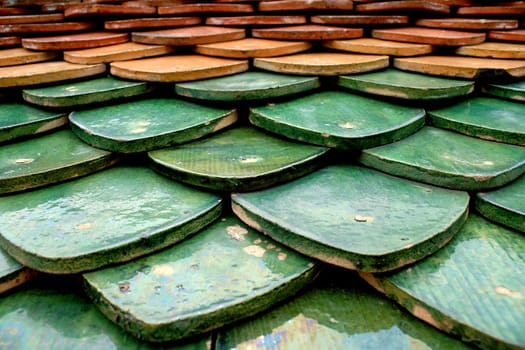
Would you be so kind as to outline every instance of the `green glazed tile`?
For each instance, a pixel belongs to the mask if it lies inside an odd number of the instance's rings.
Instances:
[[[406,107],[343,92],[337,91],[328,91],[314,94],[289,101],[251,109],[250,120],[255,125],[270,131],[293,139],[324,146],[343,149],[361,149],[386,144],[405,137],[419,129],[424,123],[425,113],[423,109]]]
[[[5,145],[0,148],[0,193],[9,193],[38,187],[66,180],[91,173],[114,164],[118,159],[109,152],[94,148],[82,142],[69,130],[60,130],[39,137]]]
[[[137,337],[154,342],[165,342],[199,334],[255,314],[294,294],[314,278],[318,269],[312,261],[269,240],[264,236],[248,228],[236,218],[228,217],[221,220],[194,236],[166,250],[125,264],[84,274],[86,290],[105,315]]]
[[[123,331],[104,317],[99,311],[78,289],[76,281],[70,278],[55,278],[42,279],[25,287],[15,293],[3,296],[0,300],[0,343],[4,349],[17,350],[51,349],[56,350],[69,350],[73,349],[92,350],[115,350],[119,349],[132,350],[166,349],[189,350],[207,350],[211,340],[211,334],[186,343],[158,346],[137,340]]]
[[[10,256],[2,249],[0,247],[0,293],[3,293],[13,288],[22,284],[36,276],[36,271],[30,269],[25,267],[19,263]],[[1,342],[1,335],[0,337],[0,344]]]
[[[365,274],[364,276],[372,284],[397,301],[417,317],[448,333],[455,335],[484,349],[521,349],[525,347],[525,333],[522,328],[525,323],[525,255],[525,237],[491,223],[472,213],[465,225],[450,243],[433,255],[407,268],[391,274],[379,275]]]
[[[525,104],[521,103],[486,97],[474,97],[445,108],[429,111],[428,112],[431,121],[434,126],[459,132],[467,135],[489,140],[520,145],[525,145]]]
[[[325,349],[363,349],[367,350],[388,349],[408,350],[413,349],[454,350],[459,349],[471,349],[467,345],[440,332],[421,322],[400,309],[396,304],[381,297],[351,271],[325,270],[313,288],[267,313],[229,328],[219,331],[215,350],[241,350],[256,349],[260,350]]]
[[[85,105],[140,95],[151,91],[151,87],[147,82],[128,81],[110,77],[100,78],[78,82],[70,82],[65,84],[40,88],[26,89],[23,90],[23,97],[27,102],[48,107],[65,107]]]
[[[114,167],[107,170],[69,182],[29,192],[8,196],[0,197],[0,245],[11,255],[24,265],[34,269],[57,274],[74,273],[97,268],[112,263],[126,261],[170,245],[199,230],[217,217],[221,209],[221,199],[213,194],[205,193],[182,185],[158,175],[148,168],[136,167]]]
[[[142,152],[177,144],[188,142],[219,130],[234,123],[237,119],[237,111],[203,106],[172,98],[155,98],[73,112],[70,116],[70,120],[73,130],[81,139],[89,144],[99,148],[122,153]]]
[[[483,215],[489,219],[506,226],[525,233],[525,176],[521,176],[519,179],[506,186],[493,191],[476,193],[475,208]]]
[[[256,192],[232,194],[232,206],[235,213],[246,223],[282,243],[307,255],[338,266],[365,271],[384,271],[393,269],[418,260],[437,250],[453,236],[466,219],[469,197],[467,193],[447,190],[424,185],[389,176],[366,168],[348,165],[339,165],[324,168],[293,182]]]
[[[252,71],[225,77],[211,79],[185,83],[176,84],[175,89],[177,94],[187,97],[206,100],[230,101],[249,100],[258,100],[284,96],[310,90],[319,87],[320,83],[318,77],[305,77]]]
[[[249,191],[267,187],[299,177],[314,170],[320,165],[321,158],[329,149],[320,147],[292,142],[277,138],[248,127],[237,127],[202,140],[172,148],[153,151],[148,154],[153,161],[154,168],[161,173],[174,179],[202,187],[224,191]]]
[[[385,146],[364,150],[360,158],[361,162],[366,165],[391,174],[422,182],[455,189],[476,191],[501,186],[519,177],[525,170],[525,148],[517,146],[483,140],[432,127],[425,127],[417,133],[401,141]]]
[[[525,79],[517,82],[508,84],[488,84],[483,87],[483,91],[489,94],[500,97],[520,101],[525,101]]]
[[[0,102],[0,143],[16,139],[21,137],[33,135],[54,129],[67,124],[67,116],[63,113],[59,113],[43,110],[21,103]]]
[[[437,77],[433,77],[421,74],[411,73],[394,69],[388,69],[383,71],[347,76],[340,76],[337,82],[339,86],[362,92],[383,96],[394,97],[402,99],[415,100],[432,100],[456,97],[466,95],[470,93],[474,90],[474,81],[459,80]]]

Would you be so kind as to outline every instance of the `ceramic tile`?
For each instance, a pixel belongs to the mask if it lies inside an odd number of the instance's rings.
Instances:
[[[505,84],[485,84],[482,88],[483,91],[491,95],[503,98],[519,101],[525,101],[525,80],[521,80],[513,83]]]
[[[104,28],[108,30],[124,30],[145,29],[163,27],[172,27],[185,26],[196,25],[201,24],[202,20],[200,17],[166,17],[162,18],[143,18],[131,19],[109,20],[104,22]]]
[[[475,45],[464,46],[457,48],[455,52],[460,55],[466,56],[479,57],[497,58],[508,59],[525,59],[525,44],[513,44],[509,43],[489,42],[479,44]]]
[[[7,49],[0,50],[0,66],[2,67],[6,66],[21,65],[30,63],[34,63],[52,60],[58,58],[59,54],[56,52],[43,52],[33,51],[22,48],[13,48]]]
[[[248,13],[253,12],[253,6],[250,4],[232,4],[210,3],[193,3],[189,4],[184,4],[164,6],[158,6],[158,14],[161,15],[185,14],[202,13]]]
[[[322,24],[343,25],[392,25],[409,24],[409,16],[389,15],[314,15],[310,17],[312,23]]]
[[[75,34],[42,37],[28,38],[22,39],[22,44],[24,48],[35,50],[71,50],[98,47],[116,44],[126,42],[128,41],[128,33],[118,33],[100,31],[96,32],[91,32]]]
[[[252,16],[237,16],[233,17],[229,16],[223,17],[209,17],[205,20],[207,25],[226,25],[224,26],[255,25],[259,26],[262,25],[283,25],[300,24],[304,24],[308,21],[305,16],[298,15],[290,16],[280,16],[258,15]]]
[[[403,28],[375,29],[372,30],[372,37],[379,39],[410,42],[424,44],[447,46],[451,46],[470,45],[482,43],[485,39],[485,33],[481,33],[467,32],[429,28],[409,27]]]
[[[329,48],[338,50],[358,53],[395,56],[411,56],[422,55],[430,53],[433,51],[433,46],[426,44],[418,44],[393,41],[370,38],[358,38],[360,39],[340,40],[328,40],[323,42],[322,45]]]
[[[306,41],[302,42],[296,42],[273,40],[254,38],[247,38],[243,39],[216,43],[195,45],[194,51],[198,53],[211,56],[215,56],[231,58],[243,58],[266,57],[270,57],[286,55],[305,51],[311,48],[312,44]]]
[[[160,56],[171,53],[175,50],[171,47],[166,45],[153,45],[141,44],[133,42],[126,42],[126,43],[111,45],[88,49],[64,51],[63,55],[65,61],[72,63],[83,64],[87,64],[108,63],[116,61],[121,61],[137,59],[148,57]]]
[[[341,39],[358,38],[363,35],[363,29],[359,28],[346,28],[312,24],[305,25],[257,29],[252,29],[252,36],[261,38],[289,40],[320,40]]]
[[[209,26],[194,26],[190,27],[187,27],[154,31],[140,32],[133,32],[132,37],[133,41],[138,43],[180,46],[201,44],[235,40],[241,39],[245,37],[245,30],[241,29]]]

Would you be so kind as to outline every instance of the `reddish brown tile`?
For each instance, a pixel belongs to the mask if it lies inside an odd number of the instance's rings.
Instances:
[[[199,53],[211,56],[215,56],[233,58],[273,57],[291,54],[307,50],[311,48],[311,43],[306,41],[282,41],[252,38],[248,38],[239,40],[217,43],[197,45],[194,50]]]
[[[23,24],[14,24],[0,25],[0,33],[53,33],[64,32],[81,31],[90,29],[94,28],[96,24],[92,22],[58,22],[56,23],[45,23]]]
[[[158,7],[158,14],[161,15],[185,14],[192,13],[246,13],[253,12],[253,6],[250,4],[223,4],[203,3],[198,4],[187,4],[166,6],[162,6]]]
[[[56,52],[43,52],[33,51],[22,48],[14,48],[10,49],[5,49],[0,51],[0,66],[10,66],[17,65],[40,62],[46,61],[58,58],[59,54]]]
[[[132,40],[139,43],[165,45],[180,46],[201,44],[226,41],[241,39],[245,37],[245,30],[243,29],[208,26],[195,26],[193,27],[188,27],[172,29],[144,32],[136,32],[132,33]]]
[[[435,18],[431,19],[422,19],[416,20],[415,25],[434,28],[458,29],[477,30],[506,29],[514,29],[518,27],[518,21],[514,19],[488,19],[466,18]]]
[[[450,13],[450,6],[434,2],[422,0],[396,0],[394,1],[376,2],[364,4],[359,4],[355,6],[356,11],[361,12],[369,12],[392,11],[420,11],[425,12]]]
[[[404,28],[376,29],[372,30],[372,36],[379,39],[410,42],[425,44],[448,46],[452,46],[471,45],[480,43],[485,40],[485,33],[475,33],[450,30],[433,29],[429,28],[407,27]]]
[[[508,41],[525,42],[525,29],[515,29],[517,30],[501,31],[490,31],[488,34],[488,38],[506,41]]]
[[[21,38],[17,36],[8,36],[4,37],[0,37],[0,47],[14,46],[17,45],[21,44]]]
[[[312,24],[307,25],[282,27],[263,29],[252,29],[252,36],[262,38],[288,40],[321,40],[344,39],[357,38],[363,36],[363,29],[359,28],[347,28],[327,26]]]
[[[120,5],[100,4],[95,4],[93,5],[79,5],[68,7],[64,12],[65,17],[76,17],[96,15],[141,15],[154,14],[158,11],[155,7],[149,6],[124,6]]]
[[[139,18],[135,19],[113,20],[104,22],[104,28],[110,30],[119,30],[130,29],[149,28],[168,27],[189,26],[196,25],[201,23],[202,21],[200,17],[164,17],[160,18],[159,17],[155,18]]]
[[[458,14],[463,15],[521,15],[525,14],[525,6],[473,6],[469,7],[460,7],[457,11]]]
[[[97,47],[121,43],[128,41],[128,33],[96,32],[91,32],[89,33],[85,33],[66,35],[22,39],[22,44],[24,48],[35,50],[72,50]]]
[[[34,23],[38,23],[55,22],[62,21],[64,18],[63,14],[37,14],[35,15],[20,15],[0,16],[0,24],[19,24]]]
[[[353,2],[350,0],[311,0],[307,1],[301,0],[277,0],[275,1],[263,1],[259,2],[258,9],[260,11],[279,11],[302,10],[353,10]]]
[[[498,58],[507,59],[525,59],[525,45],[523,44],[506,43],[492,42],[486,42],[476,45],[470,45],[457,48],[455,52],[460,55],[478,57]]]
[[[148,45],[131,42],[127,42],[125,43],[88,49],[68,51],[63,52],[64,60],[72,63],[83,64],[88,64],[107,63],[117,61],[129,60],[164,55],[173,52],[173,48],[169,46],[157,45]]]
[[[409,24],[409,17],[407,16],[364,15],[317,15],[310,18],[311,22],[319,24],[349,25],[374,25],[397,24]]]
[[[206,25],[229,25],[233,26],[242,25],[280,25],[299,24],[303,24],[307,22],[306,17],[304,16],[266,16],[263,15],[259,16],[251,16],[219,17],[210,17],[206,19]]]
[[[358,38],[360,39],[342,40],[331,40],[323,42],[323,46],[338,50],[345,51],[368,54],[386,55],[393,56],[413,56],[427,54],[433,51],[433,46],[426,44],[418,44],[389,41],[371,38]]]

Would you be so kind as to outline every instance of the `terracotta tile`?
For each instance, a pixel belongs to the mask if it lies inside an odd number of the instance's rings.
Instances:
[[[359,28],[347,28],[327,26],[312,24],[307,24],[309,25],[281,27],[264,29],[252,29],[252,36],[256,37],[272,39],[293,40],[319,40],[342,39],[357,38],[363,36],[363,29]]]
[[[82,1],[79,0],[75,1],[57,3],[45,4],[41,6],[40,10],[44,13],[49,13],[62,12],[62,13],[69,7],[77,5],[81,3],[81,2]]]
[[[59,54],[56,52],[45,52],[33,51],[22,48],[14,48],[8,49],[0,50],[0,66],[9,66],[48,61],[59,57]]]
[[[206,18],[206,24],[211,25],[230,25],[234,26],[239,25],[282,25],[299,24],[303,24],[307,22],[306,16],[267,16],[261,15],[259,16],[254,16],[210,17]]]
[[[158,14],[161,15],[183,14],[194,13],[249,13],[254,11],[252,4],[224,4],[202,3],[199,4],[186,4],[167,6],[162,6],[158,7]]]
[[[212,56],[235,58],[271,57],[286,55],[303,51],[310,49],[312,45],[308,42],[297,42],[270,40],[254,38],[244,38],[246,39],[217,43],[197,45],[194,50],[199,53]]]
[[[197,25],[201,23],[201,17],[166,17],[160,18],[156,18],[141,18],[133,19],[113,20],[104,22],[104,28],[110,30],[134,29],[143,28],[170,27],[185,26]]]
[[[168,46],[150,45],[140,44],[132,42],[127,42],[125,43],[88,49],[71,51],[64,51],[64,60],[72,63],[85,64],[107,63],[115,61],[119,61],[144,58],[145,57],[159,56],[173,52],[173,48]]]
[[[457,9],[457,14],[464,15],[512,15],[521,14],[521,15],[525,14],[525,6],[472,6],[468,7],[461,7]]]
[[[56,22],[65,20],[63,14],[38,14],[34,15],[20,15],[0,16],[0,24],[16,24],[33,23],[37,23]]]
[[[510,60],[452,56],[419,56],[421,57],[401,58],[394,58],[394,67],[404,70],[412,71],[425,74],[454,77],[471,79],[480,78],[492,78],[507,75],[507,77],[521,77],[525,76],[525,61],[521,60]]]
[[[450,13],[450,6],[434,2],[422,0],[396,0],[394,1],[376,2],[365,4],[359,4],[355,6],[355,10],[359,12],[369,12],[392,11],[418,11],[425,12]]]
[[[7,36],[5,37],[0,37],[0,47],[13,46],[21,44],[21,38],[17,36]]]
[[[278,0],[276,1],[263,1],[259,2],[258,7],[258,11],[279,11],[302,10],[353,10],[353,2],[350,0],[312,0],[308,1],[300,0]]]
[[[0,25],[0,33],[4,34],[7,33],[53,33],[66,32],[81,31],[91,29],[95,27],[97,23],[91,22],[58,22],[56,23],[45,23],[23,24],[12,24]]]
[[[501,31],[490,31],[487,36],[491,39],[495,39],[499,40],[510,41],[525,42],[525,29],[515,29],[517,30]]]
[[[432,0],[432,2],[446,5],[451,6],[472,6],[475,2],[471,0]]]
[[[175,82],[197,80],[233,74],[245,71],[249,68],[248,61],[244,60],[234,60],[196,55],[179,55],[175,56],[167,56],[138,60],[118,62],[111,63],[111,73],[116,76],[124,78],[158,82]]]
[[[5,67],[0,68],[0,88],[11,87],[33,85],[67,80],[96,75],[104,72],[106,68],[104,64],[92,65],[79,65],[61,61],[55,61],[51,62],[36,63],[17,66]]]
[[[476,45],[470,45],[457,48],[455,51],[456,54],[467,56],[482,57],[496,58],[511,59],[525,59],[525,44],[497,43],[499,42],[486,42]]]
[[[312,23],[323,24],[346,25],[374,25],[397,24],[409,24],[409,16],[369,15],[317,15],[310,18]]]
[[[96,32],[90,32],[88,33],[84,33],[67,35],[32,38],[26,38],[22,39],[22,46],[28,49],[37,50],[71,50],[97,47],[126,42],[128,41],[128,33]]]
[[[478,30],[503,29],[516,29],[518,26],[518,21],[514,19],[489,19],[467,18],[433,18],[429,19],[419,19],[415,21],[416,26],[421,26],[435,28]]]
[[[193,27],[188,27],[172,29],[144,32],[136,32],[132,33],[132,37],[133,41],[141,43],[150,44],[167,45],[180,46],[201,44],[218,42],[241,39],[245,37],[245,30],[243,29],[208,26],[195,26]]]
[[[256,58],[253,66],[266,70],[282,73],[304,75],[313,75],[332,76],[344,74],[352,74],[366,72],[386,68],[389,64],[389,56],[362,55],[338,53],[303,53],[294,55],[269,58]]]
[[[407,27],[406,28],[372,29],[372,37],[380,39],[388,40],[412,42],[416,43],[436,45],[450,46],[471,45],[480,43],[485,40],[485,33],[475,33],[450,30],[433,29],[429,28]]]
[[[158,7],[163,6],[167,6],[185,4],[190,4],[194,1],[192,0],[141,0],[137,1],[128,1],[121,4],[125,5],[129,5],[131,3],[139,3],[143,5],[154,6]]]
[[[68,7],[64,12],[65,17],[75,17],[97,15],[145,15],[149,14],[151,15],[157,13],[157,8],[150,6],[127,6],[104,4],[95,4],[93,5],[79,5]]]
[[[423,44],[405,43],[401,42],[389,41],[371,38],[358,38],[360,39],[344,40],[331,40],[323,42],[323,46],[338,50],[345,51],[368,54],[386,55],[393,56],[413,56],[427,54],[432,52],[433,48],[431,45]]]
[[[0,15],[14,15],[29,14],[33,12],[29,9],[20,8],[16,8],[0,7]]]

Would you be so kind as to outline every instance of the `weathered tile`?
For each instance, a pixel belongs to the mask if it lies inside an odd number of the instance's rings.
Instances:
[[[372,29],[372,37],[379,39],[398,41],[402,41],[433,45],[450,46],[472,45],[480,43],[485,40],[485,33],[465,32],[452,30],[414,27],[406,27],[404,28],[398,28],[376,29]]]
[[[474,81],[457,80],[430,76],[406,72],[394,69],[381,70],[383,71],[347,76],[341,76],[338,78],[337,85],[363,92],[377,95],[393,97],[410,100],[438,100],[466,95],[474,91]]]
[[[51,62],[45,62],[6,67],[0,67],[0,88],[11,87],[34,85],[39,84],[56,82],[73,79],[92,76],[105,72],[106,68],[104,64],[86,65],[74,64],[61,61],[53,61]]]
[[[222,76],[243,72],[249,69],[248,61],[244,60],[235,60],[203,56],[199,55],[178,55],[176,56],[167,56],[128,61],[116,62],[111,63],[111,73],[116,76],[124,78],[158,82],[175,82],[197,80]]]
[[[408,349],[412,346],[437,350],[470,349],[470,347],[456,339],[449,337],[411,316],[394,303],[387,300],[379,295],[352,272],[339,269],[327,269],[310,289],[286,303],[277,307],[266,313],[218,331],[216,350],[239,349],[278,349],[282,350],[301,349],[359,349],[368,347],[378,349]]]
[[[67,117],[65,113],[55,112],[40,109],[23,103],[13,102],[2,102],[0,105],[0,142],[11,141],[18,138],[32,135],[48,131],[62,126],[67,123]]]
[[[183,46],[210,43],[225,41],[236,40],[241,39],[245,37],[245,29],[208,26],[193,26],[191,27],[187,27],[154,31],[138,32],[132,32],[132,40],[139,43],[165,45],[179,46]]]
[[[108,152],[91,147],[77,139],[70,130],[60,130],[46,135],[1,146],[0,151],[0,193],[4,194],[43,186],[67,180],[88,174],[110,166],[116,162],[117,158]]]
[[[357,38],[359,39],[341,40],[328,40],[323,42],[322,45],[326,47],[338,50],[345,51],[368,54],[399,56],[411,56],[422,55],[430,53],[433,51],[433,46],[426,44],[420,44],[400,42],[376,39],[372,38]]]
[[[505,59],[525,59],[525,44],[513,44],[509,43],[489,42],[485,42],[480,44],[475,45],[463,46],[456,49],[455,53],[460,55],[478,57],[500,58]]]
[[[350,0],[312,0],[308,1],[298,0],[278,0],[274,1],[262,1],[258,3],[258,11],[286,11],[309,10],[353,10],[353,2]]]
[[[457,14],[462,15],[521,15],[525,14],[525,6],[501,6],[493,5],[495,6],[488,5],[483,6],[469,6],[461,7],[457,9]]]
[[[217,78],[185,83],[179,83],[175,85],[175,90],[178,95],[204,100],[225,101],[258,100],[285,96],[314,89],[319,87],[320,83],[318,77],[305,77],[254,71],[246,72],[226,77]]]
[[[358,12],[379,12],[386,11],[384,12],[395,11],[418,11],[423,12],[446,13],[450,13],[450,8],[448,5],[435,2],[420,0],[396,0],[392,1],[384,1],[374,2],[362,4],[357,4],[354,9]]]
[[[399,58],[395,58],[393,65],[398,69],[411,71],[419,73],[459,78],[476,79],[482,78],[487,79],[519,77],[525,77],[525,61],[521,60],[511,60],[454,56],[419,56],[421,57]]]
[[[5,37],[0,37],[0,47],[17,46],[20,44],[21,44],[21,37],[17,36],[3,36]]]
[[[147,82],[125,81],[109,76],[88,80],[76,82],[71,82],[60,85],[42,87],[23,90],[23,98],[28,102],[38,105],[48,107],[62,107],[79,106],[109,101],[128,97],[141,95],[149,92],[153,89]]]
[[[310,42],[305,41],[301,42],[291,41],[285,41],[251,38],[246,38],[238,40],[224,42],[205,44],[196,45],[194,51],[205,55],[232,58],[274,57],[301,52],[310,49],[312,45]]]
[[[40,23],[55,22],[59,22],[64,20],[64,15],[60,13],[53,14],[38,14],[18,15],[14,15],[0,16],[0,24],[12,24],[33,23]]]
[[[500,31],[490,31],[488,34],[488,38],[493,39],[508,41],[525,42],[525,29],[514,29],[516,30]],[[525,13],[525,7],[523,12]]]
[[[314,24],[305,24],[307,25],[266,28],[256,28],[252,29],[252,36],[255,37],[271,39],[294,40],[320,40],[343,39],[360,38],[363,34],[363,28],[347,28]]]
[[[438,28],[476,30],[512,29],[518,28],[518,21],[514,19],[494,19],[464,18],[424,18],[415,20],[415,25],[434,28]]]
[[[68,62],[82,64],[110,63],[111,62],[138,59],[147,57],[160,56],[170,53],[174,51],[172,47],[164,45],[153,45],[141,44],[133,42],[127,42],[125,43],[88,49],[67,51],[63,52],[64,60]]]
[[[261,69],[280,73],[304,75],[316,75],[331,76],[345,74],[352,74],[366,72],[386,68],[389,64],[389,56],[351,54],[341,53],[301,53],[293,55],[270,58],[254,58],[254,66]]]
[[[45,23],[23,24],[10,24],[0,25],[0,34],[29,34],[52,33],[65,32],[82,31],[94,28],[96,27],[96,24],[92,22],[59,22],[55,23]]]
[[[489,219],[503,225],[525,233],[525,175],[504,187],[488,192],[480,192],[476,194],[475,205],[476,209],[484,216]]]
[[[361,149],[394,142],[415,132],[424,124],[425,113],[423,109],[406,107],[382,101],[338,91],[325,91],[288,101],[250,109],[250,121],[257,126],[286,137],[309,143],[341,149]]]
[[[224,25],[228,26],[251,25],[283,25],[300,24],[304,24],[308,21],[305,16],[298,15],[290,16],[284,16],[256,15],[250,16],[236,16],[214,17],[208,17],[205,23],[208,25]]]
[[[0,294],[10,290],[27,282],[37,276],[38,273],[35,271],[25,267],[19,263],[10,256],[2,249],[0,247]],[[0,330],[1,328],[1,320],[0,322]]]
[[[215,195],[187,187],[157,174],[148,168],[125,166],[113,168],[71,181],[33,191],[0,197],[0,245],[12,256],[24,265],[38,270],[56,274],[71,274],[99,268],[106,265],[131,260],[169,246],[198,231],[218,217],[221,210],[221,199]],[[153,221],[151,213],[156,213]]]
[[[442,249],[424,260],[392,274],[381,275],[363,274],[373,286],[398,302],[414,315],[433,326],[484,349],[509,348],[521,348],[525,346],[525,334],[521,331],[525,320],[525,306],[522,295],[525,284],[523,251],[525,250],[525,237],[491,223],[471,213],[466,223],[453,240]]]
[[[85,142],[98,148],[124,153],[142,152],[187,142],[197,139],[233,124],[237,119],[237,113],[235,109],[231,110],[221,109],[203,106],[172,98],[153,98],[72,112],[69,117],[73,131]]]
[[[183,4],[164,6],[158,6],[158,15],[166,15],[196,13],[245,13],[253,12],[253,6],[250,4],[232,4],[210,3],[191,3],[187,4]]]
[[[275,185],[304,175],[321,166],[321,158],[329,149],[320,147],[296,143],[277,138],[248,127],[238,127],[202,140],[172,148],[149,152],[149,156],[153,161],[154,169],[161,173],[178,181],[201,187],[222,191],[251,191]]]
[[[517,82],[506,84],[487,84],[483,85],[482,90],[487,93],[491,95],[503,98],[519,101],[525,101],[525,79]]]
[[[84,274],[85,283],[87,292],[106,316],[117,321],[120,326],[137,337],[153,342],[165,342],[200,334],[255,314],[270,307],[297,292],[313,279],[317,272],[316,263],[278,244],[249,228],[236,218],[226,217],[190,238],[162,252],[122,265]]]
[[[157,10],[156,7],[144,5],[140,6],[130,6],[110,4],[80,4],[78,5],[70,6],[65,9],[64,14],[66,18],[80,17],[98,15],[150,15],[156,14]]]
[[[324,168],[292,182],[255,192],[232,194],[232,206],[234,213],[246,223],[276,240],[304,254],[341,267],[365,271],[385,271],[394,269],[418,260],[434,252],[448,242],[466,220],[469,198],[467,193],[431,187],[389,176],[366,168],[349,165],[338,165]]]
[[[315,15],[310,17],[310,22],[320,24],[345,25],[390,25],[409,24],[409,16],[387,15]]]
[[[128,41],[128,33],[116,33],[104,31],[99,31],[97,32],[93,32],[54,36],[42,37],[26,38],[22,39],[22,43],[23,47],[33,50],[70,50],[90,48],[111,45],[126,42]]]
[[[51,52],[47,51],[41,52],[37,51],[33,51],[22,48],[12,48],[10,49],[6,49],[0,50],[0,67],[9,66],[48,61],[59,57],[59,54],[56,52]]]
[[[199,17],[156,17],[152,18],[123,19],[119,20],[109,20],[104,22],[104,28],[108,30],[115,30],[138,29],[146,29],[160,27],[170,27],[187,26],[200,24],[203,20]]]
[[[422,182],[455,189],[474,191],[498,187],[506,184],[517,178],[525,172],[525,147],[511,145],[483,140],[428,126],[416,133],[400,141],[384,146],[364,150],[360,158],[361,162],[366,165],[391,174]]]
[[[211,342],[211,334],[184,343],[155,345],[140,341],[124,332],[112,322],[103,316],[100,312],[79,289],[77,280],[73,277],[65,277],[45,276],[13,293],[0,298],[0,328],[2,332],[1,338],[4,346],[10,349],[35,349],[44,346],[57,350],[84,349],[122,349],[161,350],[165,349],[178,350],[206,350]]]
[[[474,97],[440,109],[430,110],[428,112],[432,125],[442,128],[449,129],[471,136],[489,140],[525,146],[525,104],[486,97]]]

